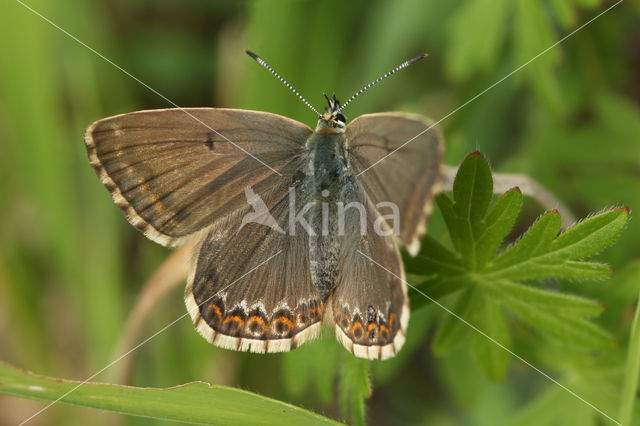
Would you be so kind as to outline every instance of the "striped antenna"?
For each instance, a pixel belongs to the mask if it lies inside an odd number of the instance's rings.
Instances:
[[[395,73],[424,58],[428,56],[428,54],[424,54],[419,56],[418,56],[404,62],[392,70],[383,75],[365,86],[348,99],[347,101],[338,108],[338,112],[344,111],[344,108],[358,96],[376,84]]]
[[[250,51],[245,49],[245,53],[246,53],[257,62],[268,70],[277,78],[301,100],[321,118],[321,114],[293,87],[259,56],[254,53]]]

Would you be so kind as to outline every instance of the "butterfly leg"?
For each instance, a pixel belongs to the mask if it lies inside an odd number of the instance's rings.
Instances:
[[[497,194],[501,194],[514,187],[518,186],[523,195],[531,197],[535,200],[544,208],[548,210],[557,209],[561,216],[563,229],[567,228],[576,222],[576,218],[567,207],[550,192],[535,180],[523,174],[493,173],[493,192]],[[451,191],[453,188],[453,184],[457,171],[457,166],[444,165],[443,172],[442,191]]]

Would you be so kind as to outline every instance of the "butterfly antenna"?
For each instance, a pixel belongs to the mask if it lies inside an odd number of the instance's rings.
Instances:
[[[264,60],[254,53],[250,51],[245,49],[245,53],[246,53],[257,62],[269,71],[278,79],[289,89],[312,110],[320,117],[322,116],[299,92],[274,70],[271,66],[267,64]]]
[[[404,62],[385,74],[376,79],[365,86],[348,99],[346,102],[339,107],[338,112],[343,111],[345,107],[357,97],[368,89],[386,78],[416,62],[428,56],[428,54],[424,54],[415,57],[411,59]]]

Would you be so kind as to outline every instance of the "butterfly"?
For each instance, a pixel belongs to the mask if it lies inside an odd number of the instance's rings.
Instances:
[[[403,113],[378,113],[363,115],[348,123],[342,111],[350,101],[376,83],[427,55],[412,58],[369,84],[341,105],[334,95],[321,115],[262,59],[250,51],[246,52],[285,84],[319,116],[315,130],[289,118],[265,112],[218,108],[184,108],[138,111],[99,120],[86,129],[85,142],[91,166],[131,224],[153,241],[171,247],[194,243],[193,255],[184,300],[197,330],[208,342],[223,348],[261,353],[290,351],[318,335],[324,325],[332,327],[338,340],[358,358],[386,359],[394,356],[404,344],[410,312],[400,245],[406,246],[410,254],[416,254],[442,178],[443,139],[427,118]],[[256,206],[267,212],[269,221],[249,219],[258,216]],[[385,206],[391,206],[395,215],[383,215]]]

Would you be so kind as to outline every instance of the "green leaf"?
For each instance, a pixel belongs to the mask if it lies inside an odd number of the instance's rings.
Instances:
[[[334,387],[339,368],[338,361],[342,348],[335,344],[335,340],[326,335],[307,343],[296,350],[282,354],[282,362],[281,366],[283,383],[290,394],[300,397],[311,387],[315,390],[317,396],[323,403],[327,404],[331,402],[334,395]]]
[[[502,280],[491,283],[493,284],[487,288],[494,298],[500,299],[506,302],[523,303],[528,305],[553,312],[560,312],[564,315],[586,318],[598,316],[602,313],[603,307],[598,303],[578,296],[558,293],[539,289],[533,287],[516,284],[506,280]]]
[[[458,218],[463,219],[467,219],[473,224],[479,223],[485,215],[491,200],[493,189],[493,182],[491,176],[491,171],[485,158],[477,150],[467,156],[459,168],[455,178],[453,187],[454,201],[454,208]]]
[[[572,261],[591,256],[612,244],[629,222],[629,209],[615,209],[594,216],[581,222],[554,239],[559,231],[561,219],[557,212],[552,212],[541,217],[515,245],[507,249],[487,266],[485,272],[490,278],[499,279],[526,280],[548,278],[566,278],[580,280],[605,278],[611,274],[611,269],[602,264]]]
[[[524,263],[534,257],[544,255],[547,251],[553,240],[559,232],[561,227],[561,218],[556,211],[543,215],[526,233],[519,241],[500,255],[487,267],[486,272],[491,272],[495,270],[505,270],[505,268]]]
[[[460,252],[464,244],[462,237],[459,233],[459,228],[458,219],[455,214],[453,201],[444,193],[436,197],[436,204],[441,212],[450,235],[452,243],[456,251]]]
[[[558,39],[545,12],[545,4],[534,0],[521,0],[516,2],[514,29],[514,38],[516,62],[518,66],[528,63],[522,70],[522,76],[528,78],[535,92],[554,114],[561,115],[565,108],[559,83],[554,71],[554,63],[559,52],[556,48],[541,54]]]
[[[600,327],[589,321],[582,318],[572,316],[553,310],[548,307],[541,308],[529,304],[525,301],[520,299],[512,299],[509,303],[505,305],[511,312],[532,327],[541,331],[548,335],[561,341],[565,344],[575,346],[587,348],[611,348],[613,344],[613,340],[609,333]]]
[[[570,1],[564,0],[551,0],[550,5],[555,12],[560,22],[565,29],[569,27],[574,24],[575,20],[575,12]]]
[[[534,258],[512,267],[506,268],[495,274],[487,272],[487,276],[497,279],[509,278],[522,281],[550,278],[577,280],[594,280],[606,278],[610,276],[612,272],[611,268],[602,264],[587,262],[583,262],[567,261],[556,264],[545,263],[543,259]]]
[[[444,318],[438,330],[431,346],[433,353],[437,356],[443,355],[454,349],[467,334],[470,330],[469,326],[455,316],[445,311]],[[458,316],[468,320],[474,305],[474,293],[473,289],[466,289],[460,296],[451,310]]]
[[[445,57],[447,68],[455,79],[466,79],[472,75],[478,70],[486,69],[493,64],[502,46],[506,27],[506,20],[510,11],[512,3],[507,0],[472,0],[462,4],[451,19],[451,24],[449,29],[450,49]],[[469,34],[482,32],[483,37],[473,37]],[[481,21],[477,18],[482,15]]]
[[[460,263],[460,259],[452,252],[433,238],[426,236],[422,242],[421,249],[417,257],[412,257],[404,253],[403,258],[407,272],[409,273],[427,276],[436,274],[443,275],[456,275],[464,273],[464,269]]]
[[[481,301],[475,309],[474,318],[478,318],[475,324],[477,328],[504,347],[499,346],[495,342],[480,334],[474,334],[474,352],[478,361],[490,378],[496,381],[502,380],[506,374],[507,370],[510,354],[506,349],[510,349],[510,338],[508,329],[504,314],[500,305],[487,297],[482,297]]]
[[[354,357],[349,354],[343,354],[343,368],[341,376],[339,389],[340,393],[340,406],[343,417],[350,419],[349,423],[356,425],[365,425],[365,399],[370,397],[371,393],[371,385],[369,377],[369,371],[370,361]]]
[[[637,397],[638,383],[640,371],[640,303],[637,302],[634,317],[630,333],[630,340],[628,349],[628,353],[625,371],[622,397],[620,402],[619,417],[621,424],[628,425],[632,424],[631,421],[634,407],[637,403]]]
[[[448,277],[438,276],[420,283],[414,286],[424,293],[430,298],[434,300],[441,298],[447,295],[458,291],[467,287],[470,281],[466,275]],[[411,292],[410,295],[412,298],[411,305],[413,309],[430,303],[432,301],[422,295],[412,296],[418,294],[415,292]]]
[[[458,169],[453,187],[454,200],[453,204],[445,195],[438,197],[437,201],[451,235],[456,250],[460,253],[462,261],[469,270],[476,270],[483,266],[479,262],[477,248],[475,243],[484,230],[483,219],[490,204],[493,190],[493,185],[490,168],[486,160],[480,153],[476,151],[466,157]]]
[[[517,187],[508,191],[501,197],[488,214],[485,220],[485,228],[481,234],[477,242],[478,262],[480,265],[484,265],[495,255],[496,251],[508,233],[513,227],[522,204],[522,194]]]
[[[22,370],[0,361],[0,393],[21,397],[46,401],[55,401],[70,391],[59,403],[75,405],[137,416],[191,423],[227,425],[250,424],[270,424],[274,425],[289,424],[339,424],[330,419],[289,404],[236,388],[199,382],[195,382],[169,388],[142,388],[89,382],[85,383],[36,375]]]
[[[587,8],[593,8],[597,6],[601,3],[601,0],[574,0],[575,3],[580,6]]]
[[[490,207],[493,187],[491,172],[487,162],[481,154],[474,152],[465,158],[460,166],[453,185],[453,200],[443,193],[437,200],[455,252],[430,237],[425,238],[423,248],[415,258],[405,257],[408,273],[428,278],[416,287],[428,297],[412,298],[412,306],[419,306],[454,292],[461,292],[451,310],[456,315],[445,315],[431,346],[435,355],[445,355],[466,338],[470,326],[483,332],[472,335],[474,351],[480,364],[491,378],[498,380],[505,377],[509,355],[486,335],[508,348],[511,340],[505,312],[509,311],[532,328],[577,350],[612,347],[613,340],[609,333],[588,319],[602,314],[601,304],[578,296],[553,292],[522,284],[526,281],[550,278],[575,280],[589,280],[606,278],[613,272],[607,265],[583,260],[611,245],[621,233],[629,219],[628,209],[617,209],[601,213],[580,222],[561,235],[561,217],[555,210],[542,215],[517,242],[496,254],[515,222],[522,203],[522,194],[518,188],[510,189]],[[455,316],[463,318],[467,324]]]
[[[555,251],[555,256],[567,259],[567,258],[580,259],[589,257],[610,246],[619,236],[627,224],[630,216],[629,209],[625,208],[619,208],[598,214],[583,221],[572,227],[556,239],[552,245],[551,250]]]

